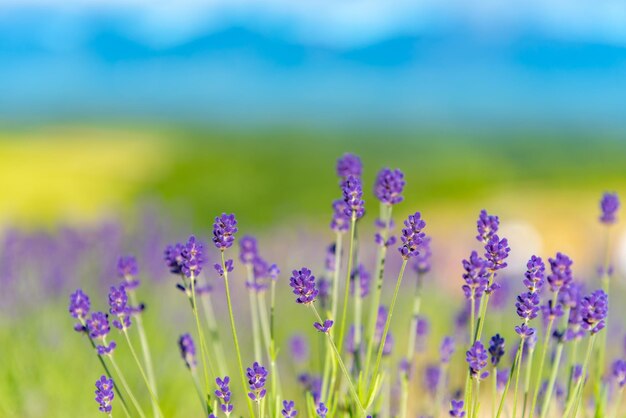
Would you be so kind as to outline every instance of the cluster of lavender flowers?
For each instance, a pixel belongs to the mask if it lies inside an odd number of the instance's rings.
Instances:
[[[520,291],[511,310],[520,320],[508,324],[490,314],[490,300],[500,289],[511,251],[507,238],[502,237],[500,219],[484,210],[478,215],[476,239],[481,245],[463,261],[459,295],[466,297],[459,317],[464,329],[454,328],[440,341],[438,358],[434,361],[427,359],[430,323],[422,311],[424,279],[432,271],[432,244],[421,212],[414,212],[405,218],[397,238],[394,234],[393,212],[404,201],[405,179],[401,170],[384,168],[377,174],[373,190],[381,211],[374,222],[377,232],[371,242],[376,249],[376,265],[370,271],[361,253],[364,236],[357,233],[365,216],[362,160],[348,153],[337,161],[340,199],[333,201],[330,228],[335,239],[326,248],[323,272],[316,277],[316,264],[293,268],[289,280],[280,280],[280,270],[261,255],[258,239],[249,235],[238,237],[240,225],[232,213],[215,217],[211,239],[217,259],[212,269],[205,269],[211,256],[208,246],[196,237],[165,247],[163,263],[188,301],[195,323],[178,338],[178,348],[197,395],[203,416],[287,417],[377,417],[442,416],[477,418],[483,416],[542,417],[561,415],[571,417],[594,410],[595,416],[616,416],[626,381],[626,359],[617,358],[606,368],[607,343],[601,331],[607,326],[610,260],[608,246],[603,269],[603,288],[586,294],[581,282],[574,278],[572,258],[559,252],[546,263],[539,256],[531,255],[519,280]],[[109,288],[108,311],[92,311],[91,300],[80,288],[70,295],[69,313],[76,319],[75,329],[87,338],[105,373],[96,381],[96,398],[100,411],[112,416],[114,398],[126,416],[147,417],[136,388],[131,388],[114,355],[119,348],[111,336],[111,324],[118,330],[141,376],[155,417],[163,417],[148,338],[141,321],[146,307],[137,301],[139,268],[134,257],[120,257],[117,268],[121,282]],[[275,333],[277,303],[285,301],[275,293],[289,288],[298,306],[320,338],[314,355],[302,335],[290,339],[291,356],[280,356],[280,342]],[[231,292],[231,282],[242,266],[245,272],[250,316],[243,329],[232,302],[239,294]],[[602,197],[600,222],[607,227],[616,224],[619,201],[614,193]],[[288,369],[278,366],[280,361],[292,361],[300,386],[300,401],[288,399],[297,393],[280,374]],[[392,292],[386,293],[387,262],[394,260],[400,265]],[[227,312],[220,314],[213,306],[218,280],[223,286]],[[413,399],[420,380],[430,394],[430,401]],[[396,307],[404,292],[411,302],[409,311]],[[221,327],[227,314],[231,341],[223,339]],[[491,402],[483,402],[486,382],[491,382]],[[141,344],[137,351],[129,335],[135,331]],[[236,242],[239,246],[239,257],[227,258]],[[587,385],[593,387],[592,404],[585,397]],[[411,292],[407,292],[405,275],[411,271]],[[242,332],[251,343],[249,348],[239,343]],[[587,351],[579,352],[578,343],[587,339]],[[482,337],[489,331],[498,331],[489,339]],[[562,362],[563,349],[567,348],[566,363]],[[395,244],[398,252],[386,253]],[[421,370],[423,379],[414,378]]]

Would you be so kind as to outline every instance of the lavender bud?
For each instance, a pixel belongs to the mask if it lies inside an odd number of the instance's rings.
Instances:
[[[581,312],[583,320],[582,327],[586,330],[591,332],[592,335],[604,328],[608,310],[608,295],[602,290],[597,290],[590,295],[584,297],[580,303]]]
[[[377,198],[383,203],[387,205],[393,205],[403,201],[402,192],[405,185],[404,176],[400,169],[392,170],[385,168],[380,171],[375,182],[374,193]]]
[[[265,385],[268,373],[266,369],[257,362],[254,362],[251,368],[247,368],[246,374],[250,391],[248,395],[253,401],[257,402],[266,396],[266,392]]]
[[[464,401],[460,400],[451,400],[451,408],[449,412],[450,416],[453,417],[457,418],[461,418],[465,417],[466,414],[464,410]]]
[[[620,205],[619,199],[616,193],[605,193],[602,198],[600,204],[601,211],[600,222],[608,225],[612,224],[616,222],[616,214],[619,209]]]
[[[364,206],[364,202],[362,198],[363,193],[361,181],[360,177],[348,176],[342,184],[342,188],[344,201],[347,207],[346,206],[344,214],[352,219],[353,215],[356,219],[363,217],[365,211]]]
[[[82,289],[78,289],[70,295],[69,311],[72,317],[81,320],[85,319],[89,313],[90,309],[90,300],[87,294],[83,293]]]
[[[485,257],[488,263],[488,268],[493,272],[507,267],[507,263],[503,261],[508,257],[510,250],[507,239],[503,238],[500,240],[497,234],[493,234],[485,246]]]
[[[403,228],[401,238],[402,244],[399,248],[400,253],[405,260],[419,255],[420,247],[426,235],[421,231],[425,228],[426,224],[421,218],[420,212],[416,212],[415,214],[409,216],[407,220],[404,221],[405,228]]]
[[[125,279],[131,278],[137,276],[139,271],[136,259],[132,256],[127,256],[118,258],[117,268],[117,272],[119,277]]]
[[[194,369],[196,365],[196,354],[195,345],[193,340],[190,334],[186,333],[179,338],[178,344],[181,352],[181,356],[185,362],[186,366],[190,369]]]
[[[442,363],[450,363],[451,358],[455,351],[455,345],[453,337],[446,336],[443,340],[440,349],[440,358]]]
[[[489,374],[486,372],[482,374],[480,373],[487,365],[489,357],[483,345],[480,341],[476,341],[472,346],[466,353],[466,360],[468,364],[470,369],[470,373],[472,377],[477,379],[481,379],[485,378]]]
[[[213,226],[213,237],[212,239],[216,247],[221,251],[231,247],[235,239],[234,234],[238,231],[237,224],[234,214],[229,214],[223,213],[222,215],[215,218],[215,222]]]
[[[281,412],[283,417],[288,418],[294,418],[298,413],[295,408],[295,404],[294,401],[285,401],[287,400],[283,401],[283,409]]]
[[[111,414],[112,410],[112,402],[114,398],[114,383],[112,379],[108,379],[107,377],[103,375],[97,380],[95,384],[96,388],[95,395],[96,395],[95,399],[99,406],[99,411],[107,414]]]
[[[217,398],[220,399],[221,404],[220,407],[226,416],[229,416],[232,412],[234,406],[230,403],[231,399],[231,391],[229,386],[230,380],[230,376],[225,376],[222,380],[220,377],[216,378],[216,382],[218,389],[214,392]]]
[[[485,244],[489,241],[493,234],[497,233],[499,226],[499,218],[496,216],[488,215],[487,211],[483,209],[480,213],[477,223],[477,228],[478,234],[476,238],[479,242],[483,242]]]
[[[551,274],[547,276],[547,280],[550,285],[553,292],[555,292],[563,287],[567,287],[572,280],[572,273],[571,266],[573,263],[571,259],[566,255],[559,252],[554,259],[550,257],[549,261],[551,269]]]
[[[337,174],[340,178],[346,178],[350,176],[361,176],[362,172],[362,165],[361,161],[359,157],[355,155],[350,153],[345,153],[342,157],[338,159],[336,168]]]
[[[191,236],[186,244],[183,248],[181,255],[182,255],[182,264],[181,268],[186,277],[197,277],[200,273],[204,262],[203,253],[203,245],[193,236]]]
[[[501,358],[505,353],[505,339],[498,334],[496,334],[491,338],[488,351],[491,356],[491,362],[493,366],[497,366]]]
[[[298,296],[295,302],[302,304],[306,304],[313,303],[318,295],[318,291],[315,287],[315,276],[312,275],[311,271],[304,266],[301,270],[292,270],[292,276],[290,279],[290,285],[293,289],[293,293]]]

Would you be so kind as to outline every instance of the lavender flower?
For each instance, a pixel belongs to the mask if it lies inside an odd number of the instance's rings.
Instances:
[[[312,275],[311,271],[304,266],[301,270],[292,270],[292,276],[290,279],[290,285],[293,289],[293,293],[298,296],[295,302],[302,304],[309,304],[314,302],[318,294],[318,291],[315,287],[315,276]]]
[[[472,346],[466,353],[466,360],[468,364],[470,369],[470,373],[472,377],[478,379],[482,379],[488,375],[488,371],[482,374],[479,373],[487,366],[487,364],[489,357],[487,352],[484,346],[480,341],[476,341]]]
[[[419,251],[419,253],[414,259],[412,266],[414,271],[419,274],[422,275],[429,272],[431,269],[431,261],[432,257],[431,244],[431,236],[425,236],[422,241]]]
[[[364,202],[362,198],[363,193],[361,179],[355,176],[348,176],[342,184],[342,189],[344,201],[347,206],[345,209],[345,215],[351,218],[354,217],[357,219],[362,217],[365,211],[364,206]]]
[[[442,363],[449,363],[451,358],[455,351],[455,345],[453,337],[446,336],[443,340],[440,349],[440,358]]]
[[[253,401],[258,402],[265,397],[266,393],[265,385],[268,373],[266,369],[257,362],[254,362],[251,368],[247,368],[246,376],[248,380],[250,391],[248,395]]]
[[[496,384],[497,388],[497,391],[501,391],[504,390],[509,378],[509,370],[504,369],[502,370],[498,370],[497,375],[497,380]]]
[[[99,411],[105,413],[110,414],[112,410],[112,402],[114,398],[114,384],[112,379],[108,379],[107,377],[103,375],[97,380],[95,384],[96,388],[95,395],[96,395],[95,399],[99,406]]]
[[[257,246],[257,241],[254,237],[250,236],[244,236],[239,240],[240,254],[240,259],[243,264],[249,264],[253,263],[259,254]]]
[[[329,274],[334,272],[336,265],[336,247],[335,243],[331,243],[326,247],[325,260],[325,268],[326,270]]]
[[[501,358],[505,353],[505,339],[498,334],[496,334],[491,338],[488,351],[491,356],[491,362],[493,366],[497,366]]]
[[[441,368],[437,365],[430,365],[426,367],[424,374],[424,387],[430,392],[431,396],[435,396],[439,384],[441,373]]]
[[[487,262],[478,256],[477,251],[472,251],[469,260],[463,260],[462,263],[465,272],[462,276],[465,282],[462,288],[467,299],[479,299],[486,290],[489,283],[489,274],[487,270]]]
[[[233,271],[234,270],[234,266],[232,258],[227,260],[225,260],[224,265],[226,267],[226,272],[224,269],[220,263],[218,263],[214,264],[214,268],[220,277],[224,277],[225,273],[225,272],[229,273]]]
[[[388,332],[385,339],[385,343],[383,347],[383,356],[390,356],[392,353],[395,341],[392,333]]]
[[[118,258],[117,268],[118,276],[121,278],[126,279],[131,278],[137,276],[139,271],[136,259],[132,256],[127,256]]]
[[[316,322],[314,323],[314,327],[319,331],[323,333],[328,333],[331,328],[333,325],[334,321],[330,320],[325,320],[323,324]]]
[[[405,228],[402,229],[402,234],[401,238],[402,244],[399,248],[400,253],[405,260],[419,255],[421,245],[426,235],[421,231],[425,228],[426,224],[421,218],[420,212],[416,212],[415,214],[409,216],[407,220],[404,221]]]
[[[576,364],[573,366],[572,373],[572,380],[574,383],[578,381],[582,377],[583,371],[582,365],[580,364]]]
[[[216,378],[216,382],[218,389],[214,391],[216,396],[220,400],[221,404],[220,407],[227,417],[231,414],[234,406],[230,403],[231,399],[231,391],[229,386],[230,380],[230,376],[225,376],[222,380],[220,377]]]
[[[328,412],[328,408],[326,407],[324,403],[320,402],[316,411],[318,417],[322,418],[326,418]]]
[[[524,285],[528,288],[529,292],[535,293],[539,293],[543,287],[544,281],[545,265],[541,258],[533,255],[527,264],[527,270],[525,273],[525,278],[523,281]]]
[[[287,400],[283,401],[283,409],[281,412],[282,416],[286,418],[294,418],[298,413],[296,409],[295,410],[295,405],[294,401],[285,401]]]
[[[363,264],[359,264],[358,267],[353,270],[351,275],[350,288],[351,294],[354,294],[354,284],[357,277],[359,279],[360,297],[365,298],[369,294],[370,288],[370,284],[371,276]]]
[[[164,252],[164,257],[167,266],[172,274],[182,274],[182,270],[183,258],[182,253],[184,248],[182,244],[176,243],[177,244],[167,246]]]
[[[188,278],[197,277],[200,273],[204,262],[203,245],[192,235],[188,240],[182,251],[182,271]]]
[[[463,418],[466,414],[464,410],[464,401],[460,400],[451,400],[451,409],[449,413],[451,417],[459,418]]]
[[[573,263],[571,259],[566,255],[559,252],[557,253],[555,258],[550,258],[549,261],[551,269],[551,274],[547,276],[547,280],[550,285],[553,292],[555,292],[560,289],[569,285],[572,280],[572,273],[571,266]]]
[[[538,293],[526,292],[518,295],[516,305],[516,311],[519,317],[526,321],[536,318],[540,309],[539,306],[540,302]]]
[[[616,219],[616,214],[619,209],[620,205],[619,199],[616,193],[605,193],[601,199],[600,206],[602,213],[599,219],[603,224],[609,225],[615,223]]]
[[[581,313],[583,321],[582,326],[585,330],[590,331],[592,335],[604,328],[608,310],[608,295],[602,290],[597,290],[590,295],[584,297],[580,303]]]
[[[86,318],[89,313],[90,309],[90,300],[87,294],[83,293],[82,289],[78,289],[70,295],[69,311],[72,317],[78,319],[82,321]],[[82,325],[81,328],[82,331]]]
[[[507,267],[507,263],[503,262],[508,256],[510,250],[507,239],[505,238],[500,239],[497,234],[493,234],[485,246],[485,256],[487,260],[488,264],[488,268],[492,271],[496,271]]]
[[[229,214],[223,213],[222,215],[215,218],[215,222],[213,226],[213,237],[212,239],[216,247],[221,251],[231,247],[235,239],[234,234],[238,231],[237,224],[234,214]]]
[[[515,331],[522,339],[526,339],[531,337],[531,336],[535,335],[536,330],[534,328],[530,327],[525,323],[520,324],[522,325],[516,326],[515,327]]]
[[[109,293],[108,298],[110,307],[109,312],[113,315],[122,315],[128,313],[128,305],[127,307],[128,299],[127,294],[123,285],[118,288],[112,286]]]
[[[612,368],[612,375],[616,382],[620,388],[626,386],[626,360],[618,359],[613,363]]]
[[[331,229],[338,233],[342,233],[348,231],[350,228],[350,215],[345,214],[350,211],[346,203],[343,199],[337,199],[332,203],[333,210],[333,214],[330,225]]]
[[[362,172],[362,165],[361,161],[359,157],[355,155],[350,153],[345,153],[342,157],[338,159],[336,168],[337,174],[340,178],[346,178],[350,176],[361,176]]]
[[[389,205],[394,205],[403,201],[402,193],[405,183],[403,174],[399,169],[393,170],[386,168],[380,171],[375,182],[374,193],[377,198],[383,203]]]
[[[482,209],[480,213],[477,223],[477,228],[478,234],[476,238],[478,241],[487,244],[493,235],[498,232],[499,224],[499,218],[493,215],[489,215],[486,210]]]
[[[304,336],[300,335],[295,335],[290,339],[289,343],[291,354],[291,356],[296,363],[302,364],[307,362],[309,357],[309,349],[308,344]]]
[[[86,322],[86,326],[90,337],[95,339],[98,338],[104,338],[109,334],[110,330],[110,326],[108,318],[108,314],[101,312],[95,312],[91,314],[91,316]]]
[[[185,362],[186,366],[190,369],[194,369],[196,365],[196,354],[195,345],[193,340],[190,334],[186,333],[179,338],[178,344],[181,352],[181,356]]]

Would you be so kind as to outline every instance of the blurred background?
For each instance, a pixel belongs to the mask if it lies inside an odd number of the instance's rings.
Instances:
[[[574,257],[579,278],[594,278],[605,237],[597,222],[599,197],[606,190],[626,196],[626,3],[619,0],[595,1],[398,1],[292,2],[283,0],[175,1],[3,0],[0,4],[0,353],[0,417],[96,416],[91,387],[100,372],[85,342],[71,332],[72,322],[66,313],[67,294],[80,285],[103,310],[107,287],[117,282],[114,268],[118,255],[132,253],[139,258],[149,314],[146,321],[172,381],[162,383],[170,416],[188,416],[195,406],[192,392],[178,394],[176,382],[187,378],[174,344],[182,326],[190,326],[188,311],[161,261],[164,244],[184,240],[192,232],[207,241],[213,217],[224,211],[237,213],[241,232],[258,235],[265,253],[287,272],[301,264],[322,269],[325,245],[334,238],[328,228],[331,201],[340,196],[335,170],[336,159],[346,152],[357,153],[363,160],[368,215],[362,223],[365,253],[372,242],[377,205],[371,191],[376,172],[383,167],[401,168],[406,176],[405,201],[396,210],[397,219],[422,210],[433,240],[438,287],[460,299],[460,260],[474,248],[475,220],[482,207],[500,216],[513,250],[509,269],[513,278],[533,251],[547,258],[559,249]],[[626,270],[626,235],[619,224],[614,231],[613,247],[618,280]],[[299,325],[291,323],[282,330],[285,340]],[[176,405],[176,400],[188,399],[189,408]]]

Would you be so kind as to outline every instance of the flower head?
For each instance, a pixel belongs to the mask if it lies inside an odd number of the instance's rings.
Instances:
[[[404,186],[405,186],[404,175],[401,171],[397,169],[393,170],[386,168],[379,172],[375,183],[374,192],[375,196],[383,203],[389,205],[393,205],[402,202],[403,199],[402,194]]]
[[[536,318],[540,309],[540,301],[538,293],[526,292],[518,295],[515,305],[517,314],[520,318],[526,321]]]
[[[479,257],[476,251],[472,251],[469,260],[463,260],[462,263],[465,272],[462,276],[465,282],[462,288],[467,299],[479,299],[486,290],[489,284],[489,273],[487,270],[487,262],[483,259]]]
[[[250,389],[248,396],[254,401],[259,401],[266,396],[266,392],[265,385],[268,373],[266,369],[257,362],[254,362],[251,368],[247,368],[246,376],[248,380],[248,384]]]
[[[212,240],[217,248],[222,251],[231,247],[235,239],[234,234],[238,231],[237,224],[234,214],[228,214],[224,213],[220,216],[216,217],[213,227],[213,236]]]
[[[491,338],[488,351],[491,357],[491,361],[492,365],[497,366],[501,358],[505,353],[505,339],[498,334],[496,334]]]
[[[469,366],[472,377],[477,379],[481,379],[487,376],[489,374],[486,372],[481,375],[481,371],[487,366],[487,364],[489,357],[487,351],[482,343],[478,339],[466,353],[466,360]]]
[[[284,400],[283,403],[283,408],[281,412],[282,416],[286,418],[294,418],[298,413],[296,409],[295,410],[295,405],[294,401],[290,401]]]
[[[451,408],[449,412],[450,416],[453,417],[457,418],[461,418],[465,417],[466,414],[464,410],[464,401],[460,400],[453,400],[455,399],[451,400]]]
[[[314,323],[314,327],[319,331],[327,334],[335,322],[331,320],[325,320],[323,324],[316,322]]]
[[[328,408],[326,407],[324,403],[320,402],[316,411],[317,416],[320,418],[326,418],[326,417],[328,413]]]
[[[453,337],[445,336],[440,347],[440,358],[442,363],[450,363],[451,358],[455,351],[455,345]]]
[[[239,241],[240,253],[239,257],[242,263],[247,264],[252,264],[259,255],[257,241],[254,237],[247,235],[242,237]]]
[[[167,267],[169,268],[171,273],[176,274],[182,274],[182,270],[183,258],[182,253],[184,248],[182,244],[176,243],[176,244],[167,246],[164,252],[164,258],[166,262]]]
[[[547,276],[547,280],[550,285],[553,292],[555,292],[565,286],[568,286],[572,279],[572,272],[571,267],[573,262],[567,255],[560,253],[557,253],[555,258],[550,258],[549,262],[551,269],[551,274]]]
[[[203,245],[193,236],[191,236],[183,248],[182,253],[182,272],[188,277],[196,277],[200,274],[204,260]]]
[[[359,157],[355,155],[350,153],[345,153],[342,157],[338,159],[336,168],[337,174],[340,178],[346,178],[350,176],[361,176],[362,172],[362,165],[361,161]]]
[[[515,327],[515,332],[523,339],[527,339],[535,335],[536,330],[534,328],[530,327],[525,323],[520,324],[522,325],[516,326]]]
[[[612,375],[616,382],[620,388],[626,386],[626,360],[618,359],[613,363],[612,368]]]
[[[485,246],[485,257],[488,263],[488,268],[492,271],[496,271],[507,267],[507,263],[503,261],[508,257],[510,250],[507,239],[505,238],[500,239],[497,234],[493,234]]]
[[[292,270],[292,276],[290,279],[290,285],[293,289],[293,293],[299,297],[295,298],[297,303],[306,304],[314,302],[318,294],[318,291],[315,286],[315,276],[313,276],[311,271],[304,266],[301,270]]]
[[[350,285],[350,293],[354,294],[355,281],[358,279],[359,283],[360,293],[360,298],[365,298],[369,294],[370,288],[370,284],[371,276],[363,264],[359,264],[357,268],[352,271]]]
[[[350,215],[347,215],[349,209],[344,199],[338,199],[333,202],[332,206],[333,210],[333,214],[330,226],[333,231],[340,233],[345,232],[350,229]]]
[[[300,335],[294,335],[289,341],[290,352],[292,357],[296,363],[306,363],[309,357],[309,347],[307,342],[304,336]]]
[[[605,193],[602,198],[600,204],[601,212],[600,221],[605,224],[609,225],[616,222],[616,214],[619,209],[620,205],[619,199],[616,193]]]
[[[91,338],[104,338],[109,334],[110,330],[110,326],[108,318],[108,314],[101,312],[93,312],[88,320],[87,318],[86,325],[87,329]]]
[[[105,413],[110,414],[112,410],[112,402],[114,398],[114,383],[112,379],[108,379],[107,377],[103,375],[97,380],[95,384],[96,388],[95,395],[96,395],[95,399],[99,406],[99,411]]]
[[[223,379],[219,378],[220,377],[216,378],[216,383],[218,388],[215,392],[216,398],[220,399],[221,403],[220,407],[227,417],[229,416],[233,409],[233,405],[230,403],[231,399],[231,391],[229,386],[230,382],[230,377],[226,375]]]
[[[415,214],[409,216],[404,222],[404,226],[401,237],[402,245],[398,248],[403,258],[407,260],[410,258],[415,257],[419,255],[422,243],[426,235],[421,231],[425,228],[426,224],[422,218],[420,212],[416,212]]]
[[[480,212],[477,224],[477,228],[478,234],[476,237],[477,241],[487,244],[492,236],[497,233],[499,226],[499,220],[498,216],[490,215],[484,209]]]
[[[129,313],[128,305],[128,298],[127,293],[124,286],[120,286],[119,288],[112,286],[109,293],[108,297],[109,305],[109,312],[113,315],[120,316]]]
[[[421,275],[428,273],[431,269],[431,261],[432,257],[431,244],[431,236],[425,236],[422,241],[419,251],[419,253],[414,259],[412,266],[414,271]]]
[[[196,354],[195,345],[193,339],[189,333],[184,333],[179,339],[178,343],[181,355],[188,369],[194,369],[196,365]]]
[[[78,289],[70,295],[69,311],[72,317],[82,320],[86,318],[89,313],[90,309],[90,300],[87,294],[83,293],[82,289]]]
[[[580,303],[581,314],[583,320],[582,327],[593,334],[597,333],[604,328],[608,310],[608,295],[602,290],[596,290],[591,294],[583,298]]]
[[[439,365],[428,365],[424,371],[424,385],[430,392],[432,396],[436,395],[436,391],[439,385],[441,374],[441,369]]]
[[[131,278],[137,276],[139,271],[137,263],[135,257],[128,255],[130,256],[123,256],[118,259],[117,267],[118,277],[126,279]]]
[[[533,255],[530,259],[527,264],[527,270],[525,273],[525,278],[523,282],[530,292],[535,293],[539,293],[541,290],[544,283],[545,265],[543,261],[540,257]]]
[[[362,200],[363,191],[360,177],[350,176],[343,181],[342,186],[343,198],[347,207],[344,210],[345,215],[351,218],[354,217],[357,219],[362,217],[365,212],[363,198]]]

